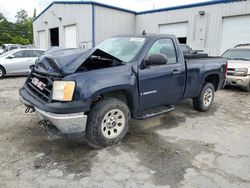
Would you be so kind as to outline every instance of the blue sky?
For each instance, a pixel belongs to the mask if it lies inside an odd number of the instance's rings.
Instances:
[[[165,7],[169,7],[186,4],[196,3],[201,2],[208,1],[210,0],[93,0],[95,1],[107,4],[137,11],[149,10],[155,8],[155,9]],[[38,13],[40,12],[50,4],[53,0],[1,0],[0,3],[0,12],[4,14],[9,20],[14,21],[15,21],[15,15],[18,10],[23,9],[27,10],[30,16],[34,13],[33,12],[34,8],[36,8]],[[78,1],[76,0],[68,0],[71,1]]]

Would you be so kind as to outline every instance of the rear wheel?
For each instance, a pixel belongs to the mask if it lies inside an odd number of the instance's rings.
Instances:
[[[214,98],[214,94],[215,92],[213,84],[209,83],[206,83],[203,87],[201,91],[199,96],[193,99],[193,105],[196,110],[201,111],[203,112],[208,110],[211,106],[213,102]]]
[[[88,119],[86,135],[88,141],[91,146],[98,148],[104,147],[118,143],[125,136],[127,132],[129,127],[130,113],[129,109],[125,103],[115,98],[107,98],[100,101],[94,105],[89,115]]]
[[[0,66],[0,79],[2,79],[4,77],[5,73],[5,72],[4,68]]]

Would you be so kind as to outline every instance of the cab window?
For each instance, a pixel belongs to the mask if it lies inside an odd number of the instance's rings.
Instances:
[[[173,41],[169,38],[163,38],[165,39],[160,39],[155,42],[151,47],[146,57],[148,57],[153,54],[160,54],[164,55],[167,59],[167,64],[172,64],[177,63],[177,60],[175,47]]]

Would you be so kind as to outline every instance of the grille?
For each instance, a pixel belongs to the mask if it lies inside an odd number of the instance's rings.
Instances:
[[[29,76],[29,77],[27,81],[27,85],[28,87],[34,94],[45,102],[51,102],[51,97],[53,84],[53,80],[47,76],[39,74],[39,73],[32,71]],[[34,81],[35,79],[36,83],[35,85],[32,81],[32,80]]]
[[[227,75],[234,75],[235,73],[235,69],[233,68],[228,68]]]

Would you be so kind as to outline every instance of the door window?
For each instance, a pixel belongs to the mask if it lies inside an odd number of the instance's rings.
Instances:
[[[43,55],[44,51],[38,50],[32,50],[31,52],[30,50],[31,56],[29,57],[41,57],[39,56]]]
[[[13,54],[14,58],[21,58],[30,57],[29,53],[27,52],[29,51],[24,50],[26,51],[19,51]]]
[[[150,55],[155,54],[163,54],[167,59],[167,64],[172,64],[177,63],[177,60],[175,47],[173,41],[169,38],[163,38],[165,39],[160,39],[155,42],[151,47],[146,57],[147,59]]]

